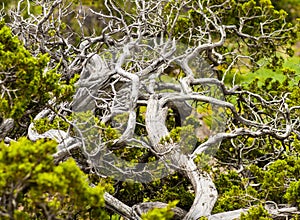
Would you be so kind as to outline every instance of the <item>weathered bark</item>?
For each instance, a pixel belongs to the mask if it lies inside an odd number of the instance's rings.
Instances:
[[[55,140],[57,143],[61,143],[66,140],[69,136],[70,135],[66,132],[58,129],[51,129],[42,134],[39,134],[34,127],[34,123],[32,123],[29,125],[28,132],[28,138],[33,141],[35,141],[39,139],[48,138]],[[52,110],[47,109],[42,111],[37,115],[36,116],[34,120],[37,120],[45,117],[49,115],[51,111]]]
[[[186,220],[193,219],[197,219],[203,216],[209,216],[214,206],[217,199],[218,194],[215,186],[212,180],[208,174],[199,170],[195,164],[190,158],[185,160],[181,160],[182,164],[181,163],[184,172],[189,178],[193,185],[195,192],[195,198],[192,206],[187,214],[184,219]]]
[[[239,219],[242,212],[243,213],[247,212],[247,209],[241,209],[237,210],[231,211],[215,214],[208,217],[208,220],[232,220]]]
[[[146,124],[146,128],[148,133],[149,139],[155,151],[159,153],[164,153],[165,148],[161,148],[162,145],[159,145],[160,142],[162,138],[167,136],[170,134],[169,133],[165,125],[165,122],[167,114],[167,108],[162,108],[162,107],[158,99],[157,95],[151,95],[148,101],[147,105],[146,120],[145,118]]]
[[[76,94],[74,96],[72,103],[72,110],[75,112],[83,112],[89,110],[91,111],[95,109],[96,105],[96,101],[98,100],[97,94],[99,89],[104,86],[106,86],[107,81],[111,76],[112,72],[107,65],[98,54],[92,54],[88,60],[80,75],[80,78],[76,84],[77,88]]]
[[[5,140],[5,138],[14,127],[14,120],[10,118],[6,119],[4,119],[2,123],[0,125],[0,140],[1,142],[4,138]]]
[[[154,208],[164,208],[168,205],[166,203],[158,202],[147,202],[139,204],[133,206],[133,208],[136,212],[137,214],[141,215],[148,212],[149,211]],[[174,214],[172,219],[175,220],[181,220],[183,219],[187,212],[180,208],[176,207],[171,209],[172,210]]]
[[[297,214],[299,215],[300,213],[296,207],[278,208],[271,208],[268,206],[263,207],[266,209],[271,216],[272,219],[289,219]],[[232,220],[239,219],[242,213],[246,213],[249,209],[239,209],[237,210],[219,213],[212,215],[208,217],[208,220]]]
[[[112,210],[124,217],[130,219],[135,220],[139,220],[141,219],[139,215],[137,214],[133,208],[128,206],[108,193],[104,193],[104,197],[106,205],[107,208]]]
[[[193,205],[183,219],[189,220],[192,219],[197,219],[203,216],[209,216],[212,210],[217,199],[217,192],[213,182],[209,175],[199,170],[192,159],[183,154],[179,151],[175,152],[173,150],[170,154],[168,147],[171,145],[165,144],[160,144],[161,139],[169,134],[165,124],[166,118],[166,109],[162,107],[162,103],[159,101],[157,96],[152,95],[148,101],[146,116],[146,126],[149,138],[155,151],[160,154],[164,154],[164,152],[168,152],[165,156],[166,159],[171,159],[172,163],[182,172],[188,177],[192,184],[194,188],[195,192],[195,197]]]

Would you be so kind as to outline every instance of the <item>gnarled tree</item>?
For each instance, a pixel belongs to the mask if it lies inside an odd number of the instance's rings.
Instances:
[[[56,162],[74,156],[84,172],[96,174],[100,178],[112,177],[117,181],[132,179],[141,183],[145,187],[157,178],[162,178],[174,171],[188,179],[194,199],[187,210],[178,207],[172,209],[178,219],[197,219],[204,216],[214,219],[222,218],[232,219],[247,211],[248,206],[229,212],[211,214],[219,196],[212,178],[213,174],[201,165],[204,158],[212,163],[219,163],[214,159],[202,155],[207,154],[212,156],[222,141],[221,150],[217,154],[224,166],[236,170],[240,175],[249,179],[249,185],[256,174],[246,168],[252,162],[260,167],[267,166],[283,156],[286,147],[299,133],[299,108],[296,104],[295,89],[292,95],[282,88],[281,94],[267,83],[265,91],[259,90],[260,85],[251,84],[247,89],[235,84],[235,75],[265,66],[275,69],[282,65],[282,51],[290,52],[296,28],[285,22],[286,12],[276,11],[269,0],[246,1],[162,1],[126,1],[122,3],[106,0],[102,10],[79,6],[75,7],[64,0],[33,2],[20,1],[16,8],[10,11],[8,25],[34,56],[47,53],[50,58],[46,68],[56,71],[67,84],[79,75],[73,100],[67,101],[60,98],[64,94],[51,94],[52,100],[43,107],[39,106],[40,112],[35,115],[35,122],[25,124],[28,128],[27,136],[32,140],[47,138],[55,139],[58,143],[57,152],[53,155]],[[141,202],[130,206],[116,196],[106,193],[104,197],[108,208],[128,219],[140,219],[142,214],[156,207],[167,207],[166,202]],[[15,138],[15,133],[9,133],[11,121],[4,113],[0,138]],[[277,216],[297,213],[297,208],[290,208],[286,212],[279,208],[274,209],[266,206],[270,214]],[[91,35],[85,29],[90,17],[98,19],[99,25]],[[264,153],[256,153],[257,148],[262,148]],[[294,88],[288,81],[286,87]],[[1,90],[2,94],[14,93]],[[10,72],[5,69],[6,79]],[[228,154],[228,159],[221,157]],[[2,84],[5,89],[5,79]]]

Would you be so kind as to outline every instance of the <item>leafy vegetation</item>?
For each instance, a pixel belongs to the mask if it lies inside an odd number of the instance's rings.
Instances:
[[[164,208],[154,208],[140,215],[143,220],[162,219],[168,220],[174,218],[173,208],[177,207],[188,211],[193,205],[195,194],[192,182],[182,172],[176,172],[166,177],[147,183],[117,180],[98,173],[92,166],[89,155],[94,153],[94,138],[99,136],[97,144],[108,147],[115,155],[127,161],[129,165],[154,161],[162,156],[149,147],[149,140],[145,141],[148,148],[142,148],[138,144],[146,139],[149,132],[146,127],[147,106],[145,102],[152,94],[143,97],[133,111],[136,116],[136,125],[133,132],[137,137],[133,145],[119,141],[131,115],[127,112],[106,119],[113,109],[107,100],[120,91],[116,91],[123,80],[121,74],[104,80],[110,83],[105,92],[97,97],[96,107],[94,111],[72,112],[72,99],[76,89],[75,82],[85,74],[82,67],[92,59],[91,54],[100,53],[119,37],[126,37],[126,28],[112,33],[107,37],[104,31],[109,22],[97,20],[95,14],[90,13],[85,17],[82,9],[90,7],[95,10],[110,13],[110,17],[119,16],[121,21],[134,21],[139,5],[118,1],[73,1],[71,8],[81,13],[70,13],[59,22],[50,26],[42,35],[50,41],[26,45],[16,35],[18,28],[12,26],[8,19],[0,21],[0,124],[9,117],[17,122],[12,132],[6,135],[10,141],[0,142],[0,217],[4,219],[119,219],[129,214],[122,210],[117,211],[105,203],[104,193],[109,192],[120,202],[132,207],[139,207],[138,204],[157,201],[169,204]],[[239,1],[202,0],[203,12],[196,7],[198,1],[193,1],[187,6],[182,6],[180,1],[169,1],[163,4],[164,15],[160,18],[168,23],[164,23],[164,37],[177,38],[190,47],[197,45],[200,38],[207,42],[218,42],[221,34],[213,28],[209,40],[204,33],[202,38],[198,36],[197,28],[204,25],[204,17],[219,15],[215,22],[226,26],[237,25],[237,29],[230,29],[223,45],[201,52],[226,87],[241,85],[235,91],[223,99],[233,104],[240,115],[248,120],[257,119],[265,120],[270,119],[266,125],[276,128],[279,132],[285,131],[287,118],[293,115],[291,122],[297,125],[300,114],[299,104],[300,100],[300,73],[299,57],[293,53],[297,39],[296,18],[299,14],[300,2],[295,0],[281,1],[261,0]],[[211,214],[249,208],[247,212],[241,214],[240,219],[271,219],[272,217],[264,207],[267,202],[300,208],[300,134],[294,131],[286,138],[278,138],[271,132],[256,136],[248,133],[232,138],[224,139],[214,159],[204,154],[197,155],[193,160],[200,170],[210,175],[218,191],[218,198]],[[177,121],[175,108],[169,108],[166,114],[166,125],[169,135],[161,139],[159,144],[181,145],[180,152],[191,153],[198,146],[207,141],[194,135],[195,131],[200,125],[198,118],[187,117],[185,121]],[[50,130],[60,130],[72,136],[85,136],[85,148],[79,153],[67,148],[69,155],[60,158],[56,154],[59,150],[56,142],[45,139],[33,142],[28,139],[27,131],[31,122],[37,132],[41,135]],[[265,129],[255,130],[255,126],[243,124],[239,121],[227,122],[224,133],[228,133],[238,127],[258,132]],[[181,69],[179,75],[167,72],[161,80],[174,81],[182,87],[186,76]],[[195,100],[196,109],[207,113],[202,120],[212,129],[211,108],[198,105]],[[33,121],[37,114],[45,109],[51,109],[54,115]],[[264,99],[276,107],[246,101],[254,93],[254,100]],[[52,49],[47,52],[37,49],[39,44],[50,43]],[[205,90],[194,84],[192,92],[205,94]],[[32,13],[36,15],[41,14],[40,6],[32,6]],[[78,49],[85,39],[92,44],[84,49]],[[287,109],[275,104],[276,99],[283,99]],[[274,33],[274,38],[261,37],[262,33]],[[130,71],[143,66],[127,65]],[[26,19],[31,17],[25,9],[22,13]],[[6,7],[15,5],[12,1],[5,1]],[[239,59],[235,55],[239,52],[243,53],[243,58]],[[233,113],[226,109],[229,118],[234,118]],[[115,7],[119,9],[118,13],[107,10]],[[247,18],[245,25],[241,25],[241,18]],[[101,32],[108,38],[101,42]],[[209,8],[210,4],[225,5]],[[53,19],[60,9],[54,9]],[[283,27],[287,29],[284,33],[278,32]],[[66,43],[60,40],[70,40],[73,44]],[[236,34],[239,28],[243,30],[242,34]],[[71,56],[60,51],[72,52]],[[224,54],[220,62],[216,59]],[[179,8],[180,14],[173,13]],[[138,27],[129,26],[133,31]],[[58,38],[65,34],[68,38]],[[100,90],[91,97],[100,94]],[[270,118],[281,118],[277,121]],[[23,2],[23,10],[27,7]]]
[[[170,203],[165,208],[161,208],[159,209],[155,208],[147,213],[142,215],[142,219],[145,220],[171,220],[173,216],[173,212],[172,212],[171,208],[175,207],[177,202],[175,201],[174,201]]]
[[[54,142],[41,140],[34,143],[23,137],[16,142],[13,142],[10,146],[0,143],[0,166],[1,178],[0,176],[1,213],[2,219],[45,219],[51,217],[57,219],[70,219],[79,218],[83,219],[105,217],[105,211],[103,211],[104,202],[103,195],[105,189],[105,185],[100,185],[93,187],[89,186],[88,178],[79,168],[72,158],[55,166],[51,154],[55,153],[56,145]]]
[[[11,29],[7,26],[5,24],[4,20],[0,20],[0,54],[1,58],[0,63],[0,77],[1,85],[0,110],[1,108],[0,119],[9,118],[21,121],[22,124],[26,124],[38,113],[40,109],[47,105],[49,101],[55,97],[59,102],[70,100],[75,90],[74,83],[75,78],[68,83],[62,80],[61,77],[56,68],[50,70],[47,68],[50,58],[47,54],[43,54],[39,53],[36,57],[28,51],[17,37],[13,35]],[[15,132],[22,130],[21,126],[16,126]]]

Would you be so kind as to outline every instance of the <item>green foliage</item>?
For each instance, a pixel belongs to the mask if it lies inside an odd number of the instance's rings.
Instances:
[[[279,47],[283,46],[289,55],[292,55],[292,46],[297,38],[297,30],[292,28],[292,24],[286,23],[285,19],[288,14],[283,10],[281,10],[282,3],[275,8],[269,0],[236,1],[232,0],[227,2],[216,0],[211,1],[201,1],[203,8],[203,10],[199,7],[197,1],[192,2],[194,9],[181,11],[178,17],[171,13],[174,8],[179,7],[180,2],[174,1],[170,1],[165,5],[166,16],[173,18],[176,25],[174,29],[169,31],[186,44],[193,45],[194,43],[190,34],[193,36],[197,34],[197,28],[193,28],[191,33],[190,27],[205,27],[205,19],[203,14],[208,17],[219,16],[219,23],[223,25],[236,25],[237,29],[241,28],[242,32],[251,36],[257,37],[261,35],[261,31],[265,33],[271,33],[284,27],[286,28],[290,27],[291,29],[281,33],[277,32],[275,35],[279,37],[278,39],[273,38],[272,40],[266,39],[264,37],[255,39],[238,36],[234,33],[229,32],[226,37],[227,40],[223,46],[215,49],[217,52],[224,53],[233,53],[237,49],[246,55],[251,55],[252,60],[246,61],[253,64],[263,59],[265,59],[268,63],[268,68],[274,69],[283,64],[283,57],[277,53]],[[227,57],[227,60],[218,68],[222,71],[225,70],[232,61],[230,57]],[[212,41],[216,42],[220,40],[220,34],[211,34]],[[222,4],[222,7],[218,7],[210,8],[210,10],[204,9],[215,4]],[[241,18],[246,18],[251,17],[251,19],[244,19],[242,22]],[[267,20],[269,21],[273,20],[276,22],[264,22]],[[265,24],[261,30],[261,24]],[[172,28],[171,24],[169,24],[169,28]],[[246,68],[244,64],[241,68]],[[252,66],[255,68],[258,66],[254,65]]]
[[[285,200],[286,198],[288,202],[293,205],[298,205],[296,206],[300,207],[300,181],[294,181],[296,182],[291,182],[291,183],[284,196]]]
[[[257,191],[250,187],[245,188],[242,184],[243,183],[242,179],[238,180],[230,179],[234,174],[231,172],[228,174],[221,174],[220,179],[216,179],[216,186],[220,194],[216,204],[213,210],[213,213],[217,213],[221,212],[230,211],[246,207],[250,205],[256,204],[257,202],[255,198],[257,197]]]
[[[299,216],[300,218],[299,214],[294,214],[292,218],[290,219],[293,220],[299,220]]]
[[[145,220],[171,220],[174,214],[171,209],[175,207],[178,202],[179,201],[174,201],[170,203],[164,208],[155,208],[149,211],[145,214],[142,215],[142,219]]]
[[[290,93],[289,98],[287,102],[290,106],[299,104],[299,96],[300,88],[298,85],[300,81],[300,76],[298,73],[299,69],[298,65],[295,67],[295,62],[299,63],[299,59],[294,59],[286,63],[284,68],[278,69],[275,73],[271,74],[268,72],[264,72],[264,74],[261,72],[257,72],[256,76],[257,76],[254,80],[250,82],[245,80],[244,88],[250,91],[256,91],[257,94],[261,95],[264,99],[269,100],[273,97],[278,97],[285,93]],[[251,76],[252,73],[249,73],[248,76],[253,79]]]
[[[45,105],[52,98],[56,97],[58,101],[69,100],[74,91],[74,86],[60,81],[60,76],[55,69],[48,71],[46,67],[50,57],[46,54],[40,54],[36,57],[33,56],[11,32],[11,30],[1,20],[0,25],[0,71],[1,73],[0,78],[2,85],[1,89],[0,108],[1,110],[0,117],[5,118],[11,117],[15,119],[21,118],[22,116],[34,113],[41,107]]]
[[[198,119],[194,116],[190,116],[185,119],[181,127],[177,126],[175,127],[176,123],[174,118],[170,116],[167,122],[170,132],[169,136],[165,137],[162,138],[161,142],[162,144],[169,143],[179,143],[180,148],[181,146],[181,151],[186,154],[191,152],[199,142],[199,138],[196,135],[195,129],[200,126],[201,126]]]
[[[84,137],[85,145],[85,149],[83,150],[87,153],[90,153],[100,145],[105,142],[107,147],[111,147],[113,143],[113,141],[120,137],[120,134],[118,130],[111,127],[111,126],[101,122],[100,121],[94,114],[92,111],[88,111],[84,112],[75,112],[69,117],[71,118],[73,123],[76,125],[73,130],[74,134],[79,137]]]
[[[145,198],[144,201],[148,201],[150,200],[152,201],[171,202],[175,200],[178,200],[178,206],[181,207],[186,210],[192,205],[194,197],[194,191],[192,190],[192,186],[190,182],[182,175],[177,173],[173,174],[160,180],[157,180],[152,183],[149,187],[150,190],[151,188],[151,194],[148,194],[148,198]]]
[[[41,134],[51,129],[57,129],[67,131],[67,130],[69,127],[70,126],[68,122],[67,122],[63,119],[60,117],[56,116],[52,121],[48,118],[42,118],[34,121],[34,127],[37,131],[37,132]],[[67,118],[70,119],[70,117]]]
[[[224,173],[214,174],[216,175],[215,180],[214,182],[217,188],[219,193],[222,194],[229,190],[230,189],[235,186],[239,188],[242,188],[241,180],[242,182],[242,180],[238,173],[234,171],[228,171],[228,173]]]
[[[251,137],[243,136],[231,141],[223,141],[221,146],[217,154],[217,158],[228,164],[235,164],[238,170],[238,163],[242,163],[244,166],[248,166],[245,171],[238,175],[231,172],[215,174],[214,181],[220,194],[219,198],[213,212],[218,212],[240,208],[255,205],[261,202],[269,200],[279,204],[287,203],[291,205],[299,205],[299,192],[297,180],[299,179],[300,172],[298,155],[299,153],[299,137],[294,134],[294,138],[283,142],[270,137],[255,140]],[[294,69],[286,67],[276,72],[275,77],[269,78],[265,76],[265,80],[259,79],[243,85],[247,90],[255,92],[267,100],[271,100],[275,97],[281,97],[283,93],[290,92],[287,102],[290,107],[299,104],[299,97],[300,89],[297,83],[298,78],[297,73]],[[237,107],[238,111],[246,117],[250,117],[251,113],[244,104],[239,102],[241,97],[231,100]],[[268,116],[276,114],[276,111],[257,104],[255,109]],[[300,111],[296,110],[290,113],[293,114],[293,118],[296,118]],[[243,143],[241,148],[239,143]],[[247,153],[242,150],[247,149]],[[280,154],[275,152],[283,152]]]
[[[267,210],[264,209],[262,205],[258,205],[260,206],[251,207],[246,214],[242,213],[240,219],[243,220],[271,220],[273,219],[269,217],[271,217]]]
[[[195,157],[194,161],[199,168],[200,169],[206,172],[210,173],[212,168],[212,163],[211,165],[212,160],[212,156],[208,154],[204,153],[200,153],[202,154],[198,154],[196,158]]]
[[[53,215],[57,219],[62,219],[79,218],[84,219],[105,216],[103,209],[104,203],[103,192],[104,194],[104,186],[99,185],[95,187],[90,187],[88,181],[87,177],[77,166],[74,160],[70,159],[55,166],[51,154],[55,152],[56,144],[53,142],[38,141],[34,143],[24,138],[20,138],[17,142],[13,142],[10,146],[6,146],[3,142],[0,145],[0,170],[1,174],[0,178],[1,214],[1,219],[46,219]]]
[[[300,58],[296,56],[290,58],[286,58],[283,64],[283,68],[278,68],[274,71],[269,69],[264,66],[258,70],[254,72],[247,72],[236,75],[235,79],[235,83],[242,84],[248,84],[252,82],[256,79],[258,79],[258,83],[257,81],[258,86],[262,86],[267,78],[272,78],[274,82],[276,80],[282,83],[287,79],[288,79],[290,85],[293,83],[297,82],[297,80],[300,80],[299,72],[300,70],[299,66]],[[233,77],[233,75],[228,74],[226,81],[227,84],[231,84]],[[286,89],[290,89],[288,88],[286,87]],[[253,88],[248,88],[251,89]]]
[[[136,120],[137,122],[135,130],[135,134],[139,136],[146,136],[147,134],[145,123],[145,121],[146,107],[144,106],[140,106],[137,110],[137,118]]]
[[[231,141],[225,140],[223,141],[219,151],[217,152],[217,156],[222,162],[236,164],[238,160],[240,163],[247,164],[255,163],[259,167],[264,167],[267,163],[271,162],[282,149],[287,149],[291,150],[291,144],[295,149],[296,145],[292,140],[284,142],[277,140],[271,136],[262,139],[246,136],[242,136]],[[266,100],[272,101],[276,96],[276,98],[280,97],[284,94],[289,93],[286,101],[289,107],[298,105],[300,98],[299,96],[300,92],[300,88],[298,85],[299,77],[298,73],[299,68],[294,63],[299,59],[292,59],[291,63],[287,62],[284,68],[279,69],[271,75],[264,68],[265,72],[249,73],[245,75],[243,86],[243,89],[256,93]],[[244,101],[248,97],[239,95],[241,96],[231,96],[228,100],[236,106],[237,111],[241,113],[243,117],[253,120],[253,115],[252,113],[253,109],[260,112],[260,116],[265,123],[268,123],[268,117],[277,117],[276,107],[264,106],[258,102],[251,109]],[[291,111],[291,117],[295,118],[299,117],[299,110]],[[253,73],[256,77],[252,82],[251,79]],[[248,148],[247,153],[244,153],[244,149]],[[239,147],[241,142],[243,143],[243,147]],[[253,102],[257,101],[253,96]],[[242,158],[238,159],[240,156],[242,152]],[[297,140],[296,136],[293,140]]]
[[[272,0],[272,4],[274,5],[275,9],[279,10],[281,9],[287,12],[287,18],[286,16],[287,21],[292,22],[296,22],[296,19],[300,17],[300,1],[298,0],[283,0],[285,1]]]
[[[254,176],[253,181],[259,185],[259,198],[261,199],[274,201],[277,203],[288,203],[294,205],[299,205],[300,200],[299,187],[299,182],[294,180],[300,179],[300,159],[296,156],[293,155],[289,156],[285,156],[284,158],[276,160],[265,169],[260,168],[254,165],[250,165],[249,169]],[[296,141],[298,146],[299,148],[299,141]]]
[[[260,190],[260,198],[261,198],[273,201],[280,203],[286,202],[287,201],[283,201],[283,196],[285,192],[286,188],[286,181],[289,176],[291,176],[291,173],[288,173],[287,166],[288,166],[286,161],[284,160],[278,160],[269,166],[267,171],[264,171],[260,168],[254,165],[250,166],[250,170],[257,178],[257,182],[261,183]]]
[[[159,179],[147,184],[137,183],[139,182],[128,181],[115,183],[114,186],[116,188],[115,195],[117,198],[129,205],[132,205],[143,202],[156,201],[167,203],[177,200],[177,206],[182,208],[186,210],[192,205],[194,197],[194,193],[192,189],[191,183],[185,178],[180,174],[176,173],[160,179]]]
[[[273,201],[278,204],[289,204],[295,206],[295,205],[299,206],[300,202],[300,185],[298,180],[300,177],[300,160],[297,155],[299,151],[300,142],[295,136],[294,140],[286,150],[285,154],[281,156],[281,159],[277,159],[267,165],[261,167],[259,163],[256,165],[253,164],[246,168],[245,174],[247,174],[248,178],[243,178],[241,174],[231,171],[226,173],[214,171],[214,182],[215,183],[219,193],[219,198],[213,212],[221,212],[245,207],[257,204],[263,201]]]

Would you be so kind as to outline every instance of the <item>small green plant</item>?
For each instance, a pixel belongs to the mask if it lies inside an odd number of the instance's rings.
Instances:
[[[260,206],[255,206],[250,208],[246,214],[242,213],[240,219],[243,220],[271,220],[273,219],[269,217],[271,217],[267,210],[264,209],[262,205],[258,205]]]
[[[174,214],[171,209],[175,207],[178,202],[179,201],[172,201],[174,202],[170,202],[165,208],[155,208],[147,212],[147,213],[142,215],[142,219],[145,220],[171,220]]]

